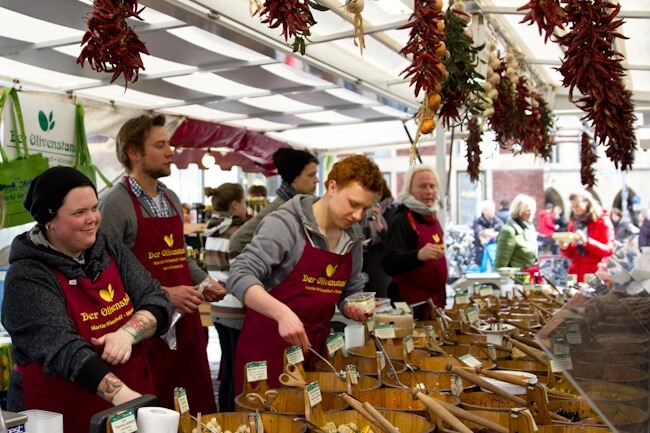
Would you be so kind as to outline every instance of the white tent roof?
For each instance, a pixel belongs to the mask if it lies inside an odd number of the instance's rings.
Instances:
[[[364,14],[367,46],[362,57],[352,41],[353,27],[339,8],[344,0],[319,0],[333,9],[327,12],[315,12],[316,21],[305,56],[291,55],[291,47],[280,35],[280,29],[271,29],[249,14],[249,2],[242,0],[145,0],[144,22],[133,20],[136,32],[146,43],[151,55],[143,58],[146,70],[141,73],[139,81],[125,91],[121,79],[109,86],[110,74],[101,74],[75,64],[91,6],[90,0],[1,0],[0,5],[0,84],[18,83],[24,87],[71,94],[78,99],[97,101],[128,109],[152,110],[266,132],[270,137],[295,145],[323,152],[356,150],[360,148],[408,145],[409,139],[403,124],[408,121],[419,105],[407,81],[399,75],[409,62],[397,52],[407,41],[409,31],[396,29],[407,22],[413,6],[413,0],[367,0]],[[474,21],[475,39],[486,29],[519,53],[520,62],[529,65],[531,73],[548,92],[549,101],[558,113],[580,113],[566,99],[566,90],[561,87],[560,76],[553,68],[558,66],[562,53],[554,43],[544,44],[535,27],[518,24],[523,16],[515,9],[523,3],[510,0],[480,0],[468,3],[468,9],[476,13]],[[650,3],[645,0],[626,0],[622,6],[626,23],[621,30],[629,38],[616,48],[627,55],[626,66],[631,70],[626,80],[639,110],[646,110],[650,104],[650,62],[648,46],[650,42],[643,30],[650,21]],[[580,123],[570,119],[562,122],[579,127]]]

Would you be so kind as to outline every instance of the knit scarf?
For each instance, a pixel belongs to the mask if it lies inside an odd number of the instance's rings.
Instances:
[[[411,195],[409,194],[403,201],[402,199],[402,204],[412,211],[421,215],[426,216],[435,216],[437,213],[437,202],[433,207],[428,207],[423,203]]]
[[[280,187],[276,190],[276,194],[282,199],[286,201],[288,201],[296,195],[299,193],[288,183],[284,181],[282,181]]]

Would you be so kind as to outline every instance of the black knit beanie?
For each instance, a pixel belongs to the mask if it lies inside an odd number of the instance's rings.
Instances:
[[[313,162],[318,163],[316,157],[308,152],[287,147],[288,148],[281,148],[273,154],[273,161],[283,181],[284,181],[290,184],[300,175],[307,164]]]
[[[61,206],[64,199],[69,191],[77,187],[86,185],[91,186],[97,196],[97,191],[95,186],[89,178],[79,171],[71,167],[57,166],[48,169],[33,179],[31,183],[23,204],[37,222],[44,225],[55,217],[56,213]]]

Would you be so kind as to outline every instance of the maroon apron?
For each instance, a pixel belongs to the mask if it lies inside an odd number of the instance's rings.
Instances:
[[[126,293],[115,261],[111,257],[111,264],[94,283],[90,278],[70,280],[58,270],[53,270],[61,285],[66,302],[67,314],[77,327],[77,334],[90,343],[91,337],[98,338],[105,334],[116,331],[130,319],[134,313],[134,307]],[[52,376],[44,372],[42,365],[35,362],[18,365],[16,369],[23,377],[24,408],[47,410],[63,414],[64,432],[88,432],[91,416],[114,406],[110,403],[76,383],[61,377]],[[140,344],[133,345],[131,357],[125,364],[111,365],[111,371],[128,386],[139,393],[151,393],[155,390],[149,370],[149,364],[144,347]],[[98,346],[93,348],[100,357],[103,350],[103,346]]]
[[[429,259],[421,266],[400,275],[393,276],[393,280],[397,283],[402,301],[411,304],[432,299],[435,305],[441,308],[445,307],[445,289],[447,278],[447,266],[446,259],[443,255],[440,259]],[[416,221],[411,211],[407,210],[407,215],[412,228],[418,234],[417,251],[429,242],[444,248],[444,240],[442,230],[437,218],[424,216],[424,221]]]
[[[353,255],[349,252],[343,255],[316,248],[306,239],[305,245],[301,258],[286,278],[268,293],[289,307],[301,320],[313,349],[322,354],[326,352],[326,341],[330,331],[330,323],[335,311],[335,306],[351,273]],[[245,370],[245,363],[266,360],[268,377],[267,382],[273,388],[279,387],[279,375],[283,372],[284,358],[284,350],[291,345],[284,341],[278,333],[278,322],[251,309],[247,309],[236,350],[235,365],[235,395],[242,393]],[[317,358],[309,351],[305,356],[304,366],[308,370],[312,370]]]
[[[159,404],[170,409],[174,409],[173,392],[175,387],[182,387],[186,389],[191,412],[201,412],[205,414],[215,413],[217,410],[207,356],[205,336],[198,311],[182,316],[176,324],[177,350],[171,350],[161,338],[156,337],[143,341],[146,345]],[[178,216],[144,218],[139,201],[131,189],[128,178],[126,184],[130,192],[138,223],[138,229],[133,251],[136,257],[162,286],[171,287],[181,285],[193,285],[184,247],[183,220]],[[179,213],[165,194],[162,199],[166,199],[176,213]]]

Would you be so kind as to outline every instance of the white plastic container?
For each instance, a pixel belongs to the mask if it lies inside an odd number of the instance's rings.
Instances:
[[[504,382],[499,380],[487,377],[483,377],[481,378],[492,384],[511,394],[516,395],[521,395],[526,394],[526,388],[522,386],[515,385],[508,382]],[[517,371],[503,370],[499,370],[498,372],[520,377],[524,380],[532,379],[536,378],[536,375],[527,372]],[[481,388],[484,391],[490,392],[491,391]]]
[[[20,412],[22,414],[26,415],[27,417],[26,429],[28,433],[63,433],[63,414],[48,411],[32,409]]]
[[[371,314],[375,309],[375,296],[376,292],[359,292],[361,293],[356,293],[347,297],[346,300],[347,303],[358,307],[366,314]]]

